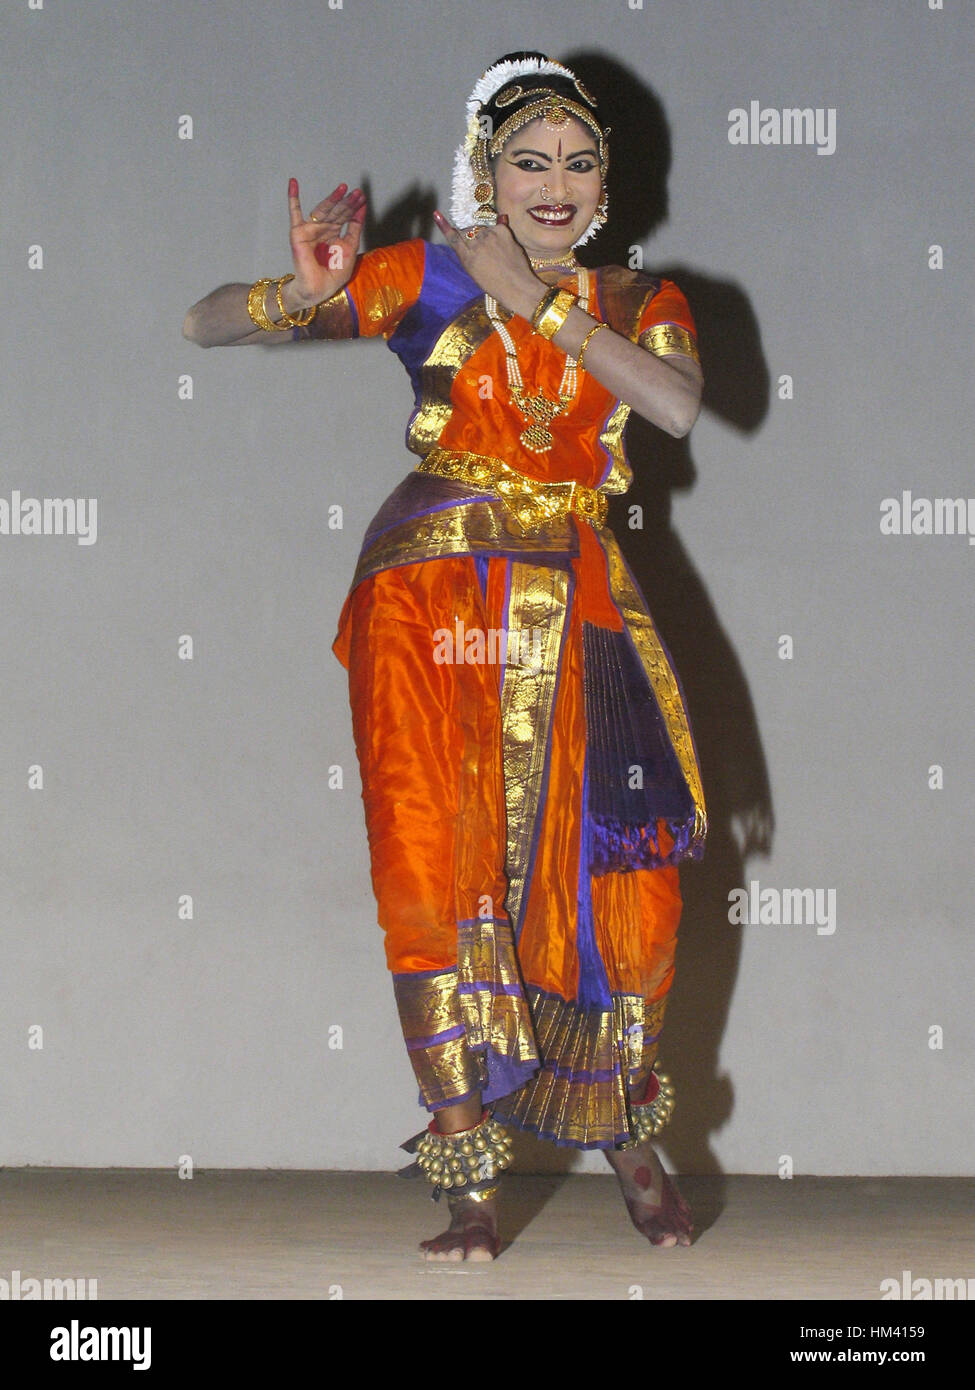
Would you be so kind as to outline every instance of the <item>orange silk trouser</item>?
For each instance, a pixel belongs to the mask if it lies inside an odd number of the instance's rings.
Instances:
[[[465,1066],[459,1052],[476,1037],[505,1060],[501,1071],[525,1092],[504,1102],[512,1121],[568,1145],[605,1148],[626,1133],[624,1078],[653,1061],[672,975],[681,901],[677,866],[590,877],[592,932],[613,1003],[609,1008],[578,1010],[580,865],[586,737],[580,605],[569,603],[560,646],[554,702],[537,736],[549,736],[545,781],[533,818],[530,861],[516,868],[523,882],[517,923],[510,922],[505,906],[510,884],[509,825],[524,809],[506,786],[506,738],[498,663],[436,660],[438,633],[506,628],[512,562],[492,555],[479,570],[469,555],[389,568],[362,580],[346,600],[334,649],[347,671],[379,923],[422,1100],[433,1111],[485,1085],[486,1072]],[[658,828],[663,853],[673,844],[662,821]]]

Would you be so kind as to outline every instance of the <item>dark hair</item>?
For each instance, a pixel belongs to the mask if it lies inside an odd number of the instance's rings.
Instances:
[[[573,79],[560,74],[531,73],[513,78],[510,83],[503,84],[489,101],[481,106],[480,114],[489,116],[492,129],[532,98],[534,92],[541,88],[549,89],[562,96],[587,107],[595,119],[599,121],[595,98]],[[552,61],[547,55],[537,51],[522,51],[505,54],[495,62],[521,62],[535,58],[541,62]],[[508,88],[515,85],[521,87],[524,95],[500,109],[496,104],[496,99]]]

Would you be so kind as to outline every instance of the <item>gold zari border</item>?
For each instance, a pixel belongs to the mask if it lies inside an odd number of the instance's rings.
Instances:
[[[607,450],[612,460],[610,472],[600,486],[600,491],[609,494],[625,493],[629,488],[633,479],[632,469],[625,455],[623,444],[623,432],[631,410],[629,405],[620,401],[604,425],[599,436],[599,443]]]
[[[648,1004],[639,996],[613,995],[611,1010],[585,1009],[527,986],[527,992],[532,1011],[542,1070],[517,1091],[501,1099],[495,1109],[496,1119],[580,1147],[608,1147],[630,1137],[627,1083],[630,1075],[656,1060],[657,1042],[645,1043],[645,1039],[659,1033],[665,1001]],[[609,1075],[595,1079],[558,1075],[555,1069],[582,1072],[605,1072]]]
[[[501,1057],[523,1064],[538,1063],[530,1010],[523,992],[510,922],[486,919],[459,925],[457,941],[457,966],[434,974],[395,974],[392,982],[403,1036],[424,1103],[429,1108],[439,1108],[486,1086],[489,1076],[483,1048],[486,1043]],[[437,1043],[411,1048],[409,1044],[464,1026],[464,1035]]]
[[[608,511],[608,498],[598,491],[576,481],[545,482],[533,479],[513,468],[500,458],[471,452],[450,450],[436,447],[417,466],[417,471],[458,481],[480,488],[490,489],[498,496],[520,528],[527,534],[533,534],[543,526],[575,512],[598,528],[604,525]]]
[[[498,1055],[524,1063],[538,1062],[530,1013],[522,987],[510,922],[484,919],[473,925],[463,924],[458,931],[458,981],[465,987],[460,993],[460,1008],[471,1047],[488,1044]],[[491,986],[501,986],[517,990],[511,993],[497,991]]]
[[[408,429],[407,446],[411,452],[424,455],[436,446],[453,412],[451,389],[456,375],[495,329],[487,314],[482,295],[446,325],[419,371],[420,389],[420,403]],[[507,311],[503,311],[502,318],[512,317]]]
[[[517,932],[522,909],[530,851],[536,820],[540,812],[541,791],[558,679],[559,661],[569,599],[569,571],[512,561],[506,631],[539,632],[542,648],[540,662],[505,667],[501,698],[503,764],[507,818],[506,870],[510,886],[505,906]]]
[[[572,552],[576,540],[568,516],[549,523],[528,538],[499,498],[491,496],[482,501],[463,503],[402,522],[383,534],[360,556],[352,581],[353,588],[369,575],[395,566],[458,555],[471,555],[483,552],[499,554],[528,550],[537,553],[564,556]]]
[[[364,577],[393,566],[453,555],[516,552],[520,548],[565,555],[570,549],[567,517],[544,527],[535,538],[526,538],[498,500],[463,504],[410,520],[386,533],[360,558],[353,580],[353,589]],[[610,594],[625,621],[667,727],[668,734],[695,805],[695,841],[702,841],[706,832],[706,807],[699,767],[683,699],[674,672],[658,636],[651,617],[629,575],[618,542],[608,526],[595,532],[607,556]],[[567,570],[512,561],[511,609],[506,624],[507,630],[541,628],[546,634],[542,668],[553,692],[567,597]],[[527,730],[530,683],[542,677],[532,666],[511,667],[506,675],[502,704],[502,718],[512,715],[511,746],[505,733],[505,768],[519,766],[529,737],[545,745],[551,708],[543,712],[540,705],[530,736]],[[514,800],[508,810],[518,824],[525,814],[524,804]],[[513,774],[512,786],[522,780],[528,792],[528,771]],[[516,700],[526,702],[522,713],[516,715]]]

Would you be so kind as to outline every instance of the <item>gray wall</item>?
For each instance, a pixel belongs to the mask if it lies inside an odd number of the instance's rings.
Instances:
[[[680,1110],[665,1153],[681,1169],[773,1173],[788,1154],[798,1173],[970,1173],[972,1126],[973,547],[965,536],[881,534],[884,497],[968,497],[972,483],[971,12],[966,4],[732,0],[467,4],[427,0],[268,0],[26,6],[3,16],[3,451],[0,496],[97,498],[97,540],[0,535],[2,677],[0,1164],[254,1166],[391,1168],[423,1118],[399,1033],[375,915],[343,670],[329,650],[365,524],[411,463],[401,441],[411,396],[400,366],[379,342],[203,352],[180,337],[185,308],[218,284],[287,270],[287,176],[300,178],[306,209],[339,181],[367,182],[376,216],[370,244],[433,232],[428,212],[448,205],[450,168],[468,93],[480,71],[507,49],[533,45],[614,76],[613,92],[637,104],[617,143],[612,220],[589,263],[620,258],[633,243],[686,290],[698,320],[709,395],[690,440],[676,444],[637,423],[632,439],[643,531],[614,518],[683,678],[704,766],[713,830],[706,860],[681,872],[687,907],[663,1055],[678,1081]],[[836,110],[836,147],[729,144],[728,111],[750,104]],[[729,892],[748,883],[835,893],[835,927],[729,923]],[[522,1163],[546,1165],[552,1152],[530,1144]],[[193,636],[194,660],[177,659],[180,635]],[[345,768],[344,790],[328,789],[330,765]],[[178,916],[179,895],[193,895],[193,921]],[[327,528],[331,505],[344,507],[344,529]],[[944,247],[944,269],[928,268],[931,245]]]

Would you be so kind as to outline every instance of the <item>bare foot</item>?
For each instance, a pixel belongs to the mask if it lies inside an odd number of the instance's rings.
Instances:
[[[651,1143],[646,1142],[634,1149],[605,1151],[607,1158],[617,1175],[631,1219],[636,1227],[653,1245],[668,1248],[678,1245],[690,1246],[693,1228],[690,1210],[673,1181],[665,1171]]]
[[[481,1262],[494,1260],[500,1252],[500,1239],[497,1232],[496,1202],[493,1198],[483,1202],[459,1204],[452,1212],[448,1229],[432,1239],[422,1241],[420,1247],[428,1261]]]

